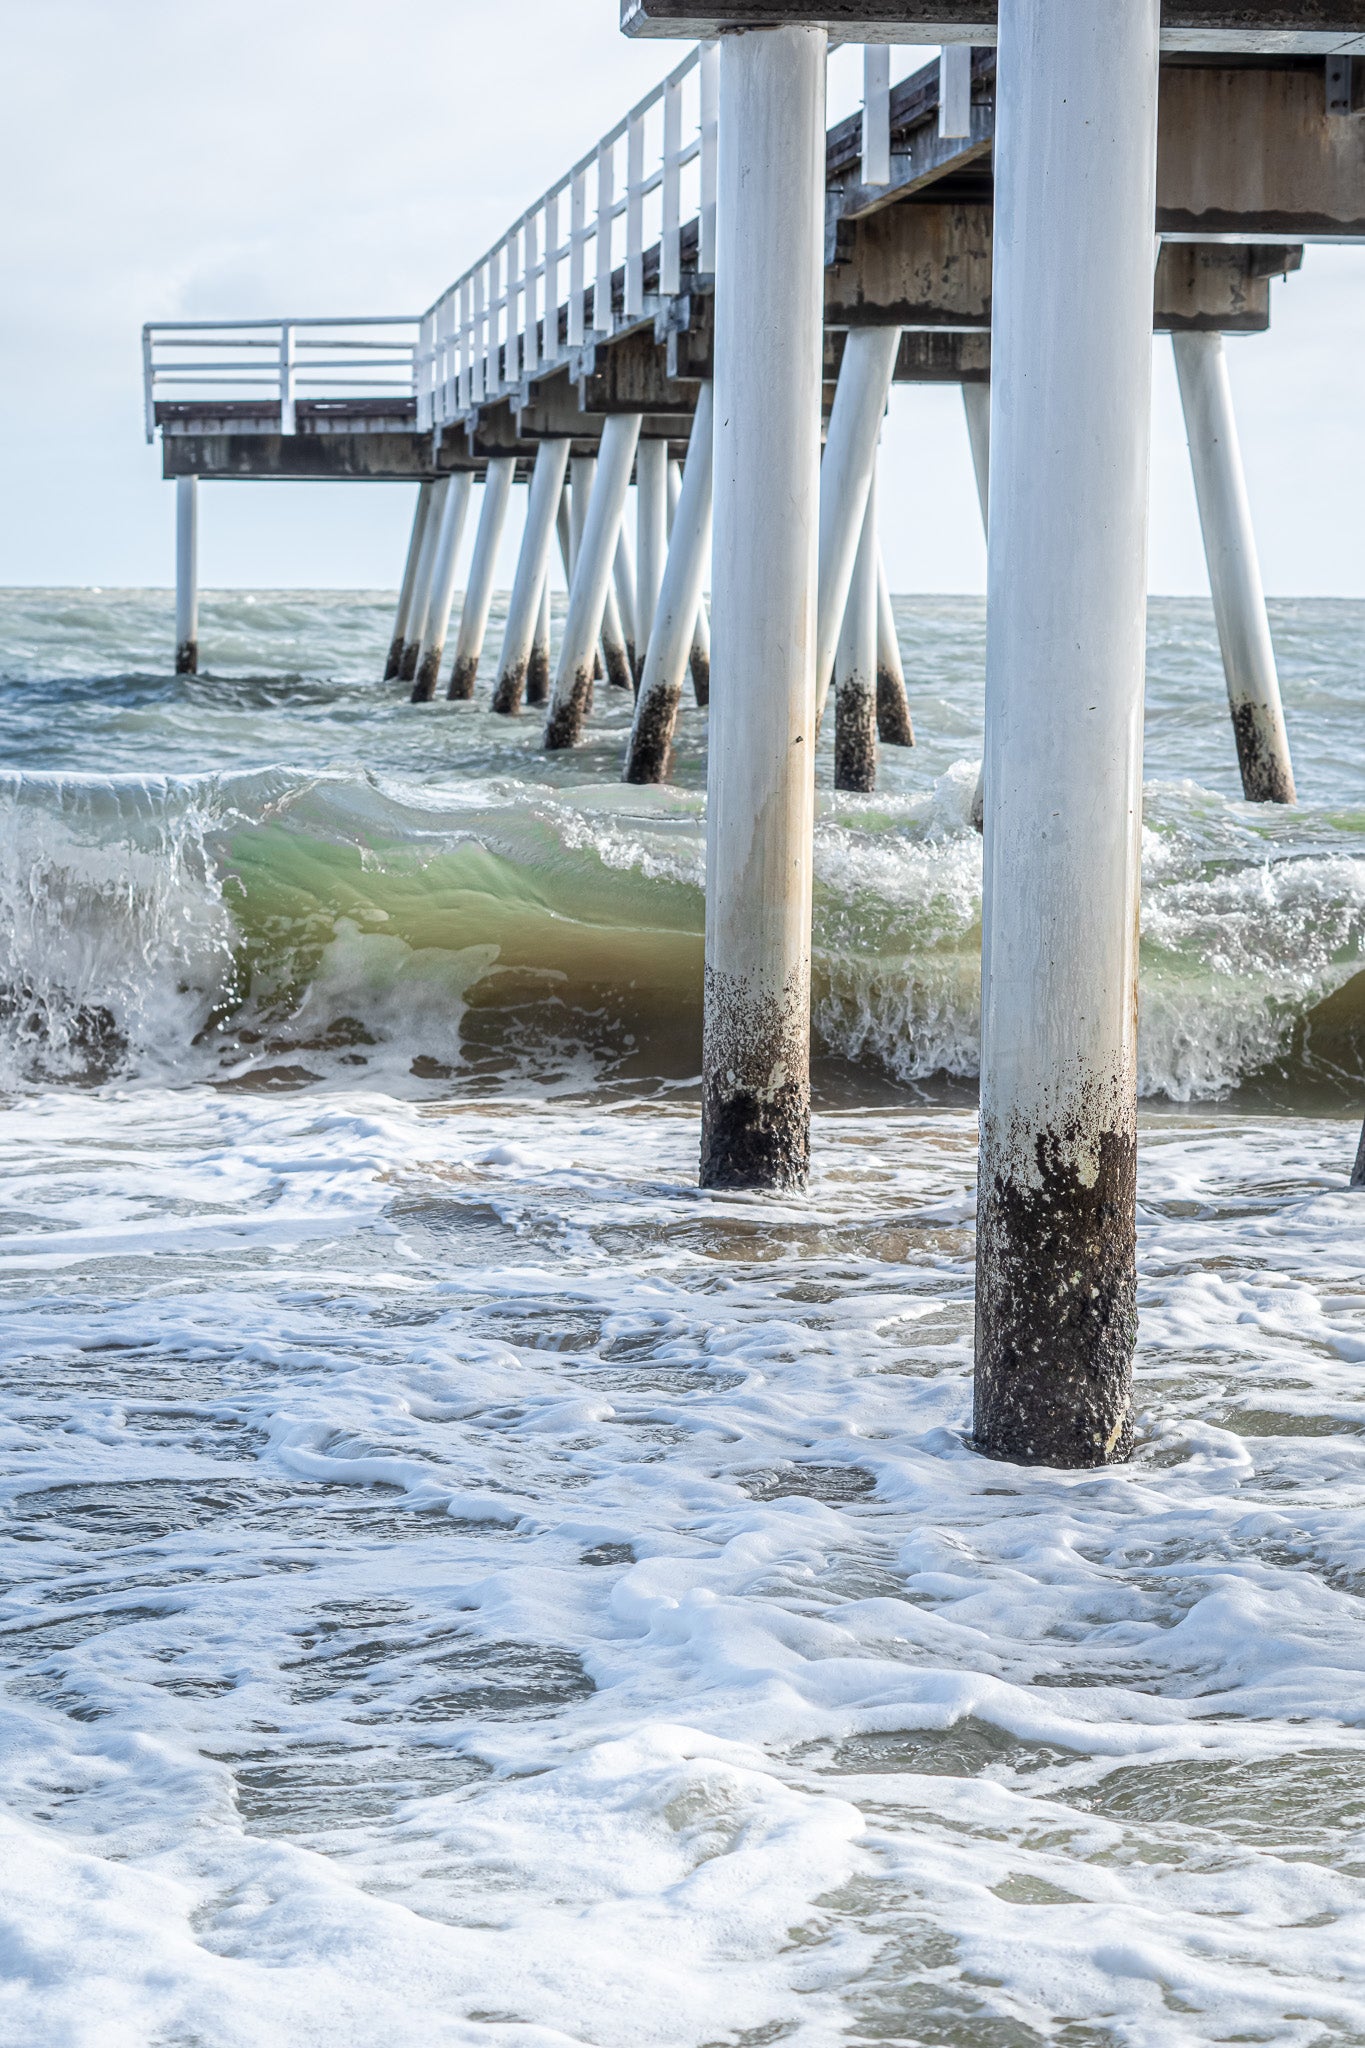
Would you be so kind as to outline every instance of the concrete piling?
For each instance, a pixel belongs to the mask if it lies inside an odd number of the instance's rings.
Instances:
[[[454,596],[460,547],[472,488],[472,474],[466,470],[452,475],[448,483],[432,563],[429,597],[411,696],[413,702],[430,701],[435,695]]]
[[[1132,1445],[1131,1370],[1136,1331],[1135,1215],[1137,963],[1159,0],[1002,0],[999,27],[992,363],[992,485],[988,583],[981,1097],[974,1441],[987,1456],[1031,1464],[1089,1468],[1127,1457]]]
[[[699,708],[705,708],[709,702],[710,668],[710,640],[709,619],[704,594],[699,599],[689,658],[689,663],[695,702]],[[671,458],[668,467],[668,513],[670,542],[682,485],[682,464]],[[707,546],[709,554],[709,529]]]
[[[177,478],[176,501],[176,633],[175,674],[195,674],[198,667],[198,593],[197,476]]]
[[[685,667],[695,645],[702,587],[710,551],[713,485],[713,387],[708,381],[700,386],[686,466],[677,503],[626,756],[623,780],[635,784],[661,782],[667,777]]]
[[[581,518],[568,611],[545,728],[545,749],[557,750],[578,744],[591,704],[594,658],[610,587],[615,551],[639,435],[639,414],[611,414],[605,420],[591,493]],[[574,517],[579,522],[579,458],[574,458]]]
[[[526,674],[526,703],[538,706],[548,702],[551,679],[551,602],[548,572],[543,582],[536,629]]]
[[[399,678],[423,541],[430,510],[433,485],[430,481],[424,481],[419,486],[393,631],[383,679],[387,682]]]
[[[439,539],[452,478],[447,476],[434,480],[415,574],[403,653],[397,679],[410,683],[414,680],[427,624]]]
[[[820,476],[818,632],[816,659],[816,716],[821,718],[830,683],[862,530],[865,509],[900,336],[898,327],[853,328],[847,335],[830,418]]]
[[[645,650],[636,622],[635,568],[627,524],[624,518],[618,535],[613,567],[613,582],[619,615],[634,686],[638,686]]]
[[[478,528],[465,593],[448,693],[451,700],[473,699],[493,592],[497,557],[515,473],[515,457],[495,457],[488,462]]]
[[[635,621],[641,647],[647,650],[663,580],[668,543],[667,443],[658,439],[640,440],[636,460],[636,588]]]
[[[1181,332],[1172,339],[1243,791],[1247,801],[1293,804],[1297,796],[1222,338],[1220,333]]]
[[[886,570],[879,543],[877,550],[876,722],[878,739],[884,744],[913,748],[915,740]]]
[[[511,595],[491,708],[502,715],[518,715],[528,686],[528,671],[540,623],[543,599],[548,595],[548,567],[563,497],[570,447],[568,439],[546,439],[538,447],[529,488],[525,523]]]
[[[879,558],[876,516],[876,482],[875,469],[868,490],[861,532],[835,662],[835,738],[834,787],[839,791],[870,792],[876,787],[877,751],[877,570]]]
[[[786,26],[721,36],[714,372],[716,436],[712,602],[714,660],[709,743],[701,1179],[707,1187],[799,1188],[808,1175],[810,1138],[810,966],[814,792],[816,596],[820,510],[820,402],[822,367],[826,30],[822,28]]]
[[[971,381],[960,385],[983,527],[989,529],[989,483],[991,395],[989,382]]]

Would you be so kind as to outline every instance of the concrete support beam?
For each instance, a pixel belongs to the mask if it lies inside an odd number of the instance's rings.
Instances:
[[[990,555],[988,580],[986,812],[984,842],[981,1145],[978,1208],[975,1442],[990,1457],[1074,1468],[1125,1459],[1132,1446],[1131,1367],[1135,1336],[1136,1039],[1140,824],[1159,0],[1004,0],[999,57]]]
[[[835,695],[834,787],[840,791],[871,792],[876,786],[877,754],[877,572],[879,557],[876,504],[876,467],[870,480],[835,663]]]
[[[594,481],[584,517],[579,513],[577,477],[574,490],[575,518],[582,517],[567,618],[545,729],[545,748],[553,751],[578,744],[591,703],[594,657],[609,591],[616,546],[640,430],[640,415],[618,414],[606,420]]]
[[[695,645],[704,576],[710,553],[713,487],[712,387],[703,384],[647,650],[624,769],[624,781],[637,784],[661,782],[667,778],[685,667]]]
[[[529,490],[525,525],[509,606],[491,709],[506,716],[519,714],[528,686],[528,667],[538,638],[543,599],[548,592],[548,570],[569,458],[569,441],[543,441],[538,449]]]
[[[432,484],[428,481],[419,486],[392,635],[383,679],[386,683],[398,677],[401,666],[418,567],[432,495]]]
[[[501,457],[489,462],[472,561],[467,580],[448,695],[451,700],[470,700],[474,697],[479,665],[493,593],[498,551],[505,522],[516,465],[514,457]]]
[[[826,35],[822,29],[783,27],[764,34],[721,38],[715,374],[716,445],[712,616],[714,659],[709,745],[701,1181],[707,1186],[790,1187],[804,1185],[809,1165],[809,1068],[816,598],[818,552]]]
[[[177,479],[176,504],[176,633],[175,674],[195,674],[198,667],[198,479],[194,475]]]
[[[473,481],[471,473],[462,471],[447,481],[439,531],[432,559],[430,590],[411,696],[413,702],[427,702],[434,697],[440,671],[458,571],[459,554]]]
[[[1248,802],[1293,803],[1297,797],[1222,337],[1189,333],[1172,338],[1243,790]]]
[[[998,0],[727,0],[720,8],[703,0],[621,0],[621,28],[630,36],[708,38],[730,30],[816,21],[851,42],[996,43],[1000,26]],[[1249,54],[1264,51],[1313,55],[1358,50],[1365,39],[1365,7],[1357,0],[1164,0],[1160,41],[1164,50],[1231,50]]]

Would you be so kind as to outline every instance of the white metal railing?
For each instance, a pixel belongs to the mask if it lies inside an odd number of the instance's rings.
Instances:
[[[270,320],[158,322],[145,324],[142,334],[145,423],[148,441],[154,438],[157,400],[230,401],[255,391],[279,407],[281,432],[292,435],[296,428],[295,409],[298,399],[412,398],[414,390],[414,359],[422,317],[415,315]]]
[[[415,365],[418,429],[436,428],[481,403],[519,390],[524,380],[556,367],[588,341],[607,338],[654,316],[660,302],[680,291],[683,231],[696,221],[699,272],[714,272],[718,79],[718,48],[713,42],[697,46],[545,194],[524,212],[497,244],[448,288],[423,317]],[[644,290],[644,252],[657,243],[659,250],[658,292]],[[613,303],[612,273],[624,266],[624,288],[619,305]]]

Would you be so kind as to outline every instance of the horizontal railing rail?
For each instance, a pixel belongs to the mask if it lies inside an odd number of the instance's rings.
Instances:
[[[655,315],[659,302],[681,291],[683,240],[695,241],[697,273],[714,273],[719,48],[708,42],[697,46],[516,221],[496,245],[448,288],[423,317],[415,370],[419,428],[437,428],[482,403],[519,391],[524,380],[555,369],[587,342],[604,340]],[[657,290],[645,291],[645,252],[658,245]],[[614,295],[613,276],[623,271],[622,290]]]
[[[144,403],[147,440],[154,439],[157,400],[205,403],[258,391],[268,404],[278,404],[281,433],[296,432],[296,405],[300,400],[411,399],[415,391],[415,360],[422,316],[305,317],[268,320],[152,322],[142,332]]]

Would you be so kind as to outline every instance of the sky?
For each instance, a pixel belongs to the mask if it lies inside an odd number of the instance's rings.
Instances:
[[[0,0],[5,55],[0,160],[0,585],[168,585],[173,579],[173,493],[142,433],[139,337],[143,320],[419,312],[677,59],[671,45],[624,41],[611,0]],[[1273,288],[1272,332],[1228,345],[1267,588],[1278,593],[1365,596],[1365,405],[1365,251],[1310,247],[1302,273]],[[385,587],[398,582],[413,501],[412,486],[232,483],[201,488],[200,543],[204,587]],[[890,581],[900,591],[973,592],[984,589],[985,558],[959,395],[953,387],[899,387],[885,428],[880,507]],[[1154,343],[1151,588],[1198,595],[1207,587],[1168,341]],[[830,119],[858,104],[859,54],[849,49],[831,60]],[[505,539],[502,581],[511,582],[518,517]],[[929,53],[896,52],[893,77]]]

